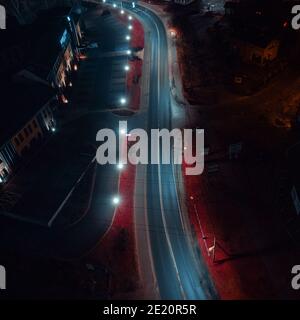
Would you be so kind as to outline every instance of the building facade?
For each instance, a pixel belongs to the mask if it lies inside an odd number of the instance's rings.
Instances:
[[[49,100],[47,104],[40,109],[17,133],[11,138],[11,142],[18,156],[21,157],[27,154],[31,148],[33,146],[39,142],[48,132],[53,132],[56,126],[56,122],[54,118],[53,110],[50,106],[53,100]]]
[[[10,102],[9,108],[2,111],[2,116],[4,120],[0,125],[1,138],[0,145],[0,183],[6,182],[10,176],[22,163],[22,159],[29,155],[37,147],[38,147],[44,138],[55,131],[56,124],[54,112],[57,105],[57,98],[54,90],[50,87],[43,84],[29,81],[21,84],[10,83],[4,87],[6,94],[5,100]],[[17,95],[11,96],[17,91]]]
[[[81,8],[76,6],[72,8],[56,8],[41,12],[39,17],[34,24],[35,29],[41,30],[37,36],[31,49],[31,57],[26,67],[17,74],[20,76],[48,84],[57,90],[62,102],[68,102],[66,95],[67,89],[72,86],[72,76],[77,70],[79,66],[80,51],[79,48],[82,44],[83,36],[82,28],[83,24],[81,17]]]

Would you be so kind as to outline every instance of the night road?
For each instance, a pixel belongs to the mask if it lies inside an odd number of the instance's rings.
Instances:
[[[225,300],[300,300],[300,282],[300,59],[300,5],[290,0],[0,0],[0,299],[57,300],[91,300],[95,303],[97,318],[157,318],[161,315],[180,316],[184,319],[205,318],[202,306],[208,305],[209,315],[220,308],[214,306]],[[82,318],[89,320],[94,304],[86,304]],[[77,313],[79,303],[68,307],[68,311]],[[246,305],[243,311],[259,310]],[[52,308],[43,306],[43,314]]]
[[[154,262],[156,277],[158,282],[160,297],[164,299],[212,299],[216,294],[204,265],[191,244],[191,235],[187,231],[182,217],[183,213],[179,203],[177,185],[174,171],[177,170],[174,165],[148,165],[146,170],[145,189],[146,195],[144,203],[148,222],[147,230],[150,234],[150,245]],[[156,128],[165,128],[172,129],[172,120],[169,71],[168,64],[168,48],[166,31],[161,21],[153,12],[139,6],[133,12],[137,15],[150,31],[151,48],[150,95],[146,124],[148,130]]]

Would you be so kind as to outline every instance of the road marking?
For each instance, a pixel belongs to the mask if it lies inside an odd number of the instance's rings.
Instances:
[[[160,203],[163,223],[168,246],[172,261],[176,272],[176,276],[180,287],[181,294],[184,300],[188,299],[187,298],[183,288],[176,261],[171,242],[170,237],[168,231],[166,220],[164,207],[162,193],[162,189],[161,168],[161,164],[159,164],[158,167],[159,190]],[[158,71],[157,92],[158,90],[157,101],[158,105],[159,105],[160,95],[160,88],[161,80],[159,74],[161,62],[160,60],[161,58],[161,53],[159,49],[160,47],[160,33],[156,23],[154,19],[145,11],[140,10],[144,13],[144,14],[148,16],[155,26],[157,32],[158,40]],[[161,157],[161,153],[158,145],[158,153],[159,157]],[[159,126],[159,119],[157,119],[158,123]]]
[[[176,272],[176,276],[179,283],[181,294],[184,300],[186,300],[187,299],[183,288],[176,261],[171,242],[169,234],[165,216],[164,204],[163,203],[162,190],[161,171],[161,166],[159,163],[158,168],[159,188],[160,204],[161,206],[162,218],[165,231],[165,233],[168,245],[171,256]],[[160,158],[160,150],[158,146],[158,152]]]
[[[151,242],[149,228],[149,223],[148,214],[147,207],[148,209],[147,192],[147,179],[145,179],[144,186],[144,193],[145,209],[144,211],[147,229],[146,231],[147,235],[147,240],[149,248],[149,253],[151,264],[152,274],[153,272],[154,284],[155,288],[157,291],[159,296],[160,296],[160,292],[156,275],[155,270],[154,262],[153,257]],[[147,166],[145,171],[147,177]]]
[[[165,215],[164,204],[163,206],[162,187],[161,170],[161,166],[159,163],[158,167],[159,189],[160,202],[162,214],[162,218],[166,236],[167,242],[176,273],[176,276],[179,283],[181,293],[182,297],[186,300],[187,299],[183,288],[177,265],[170,238],[168,231],[167,226]],[[144,14],[148,16],[155,26],[157,32],[158,40],[158,80],[157,85],[158,93],[157,97],[158,101],[157,102],[159,106],[160,92],[160,86],[161,80],[159,74],[160,69],[160,65],[161,53],[159,49],[160,47],[160,33],[156,23],[154,19],[147,12],[143,11]],[[159,158],[160,156],[160,149],[158,149]],[[159,119],[157,119],[158,121],[159,123]]]

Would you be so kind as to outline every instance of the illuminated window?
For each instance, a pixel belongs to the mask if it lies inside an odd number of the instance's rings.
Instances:
[[[68,34],[67,30],[65,30],[60,40],[60,43],[63,48],[64,48],[67,42],[68,38]]]

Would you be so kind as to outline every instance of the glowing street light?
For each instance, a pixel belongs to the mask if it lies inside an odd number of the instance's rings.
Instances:
[[[115,8],[118,6],[114,3],[113,6]]]
[[[133,28],[132,24],[131,26],[130,24],[128,27],[129,30],[132,30]]]
[[[103,3],[106,3],[106,0],[102,0]]]
[[[120,200],[121,202],[120,197],[116,196],[114,197],[113,197],[112,201],[114,205],[116,205],[120,204]]]
[[[124,67],[125,71],[129,71],[130,70],[130,66],[128,65],[127,65]]]
[[[120,101],[121,105],[125,105],[127,103],[127,99],[125,98],[121,98]]]
[[[133,19],[131,15],[129,15],[128,18],[130,20],[132,20]]]
[[[127,50],[126,54],[127,52],[127,55],[131,55],[132,53],[132,51],[131,50]]]
[[[54,127],[52,127],[51,130],[54,134],[56,132],[56,128]]]
[[[62,98],[62,102],[65,104],[68,104],[69,102],[67,98],[63,95],[60,97]]]
[[[123,170],[124,166],[124,164],[120,163],[117,165],[118,170],[121,170],[119,171]]]
[[[132,40],[131,39],[131,38],[128,34],[126,37],[127,42],[128,41]]]
[[[123,15],[125,14],[123,13],[125,13],[123,9],[119,12]]]
[[[176,29],[174,28],[170,28],[169,31],[171,38],[176,39],[178,35],[178,33]]]

